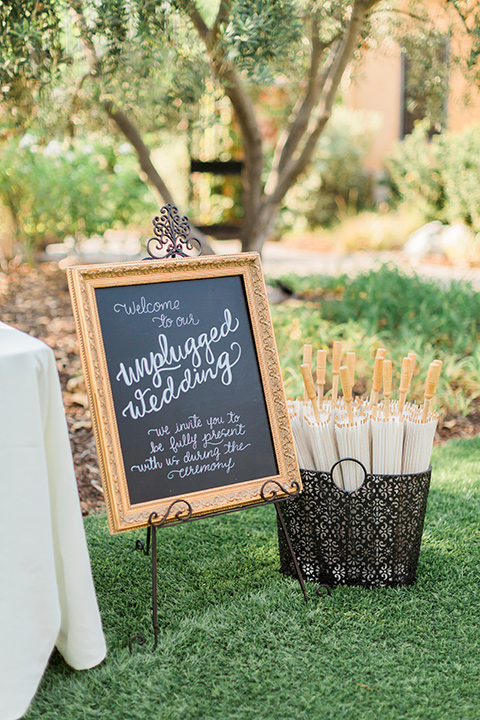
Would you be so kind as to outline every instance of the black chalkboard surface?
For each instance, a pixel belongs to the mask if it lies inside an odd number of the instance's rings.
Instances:
[[[259,474],[266,476],[277,475],[278,471],[241,276],[232,276],[131,286],[124,288],[99,288],[95,293],[100,320],[130,500],[132,504],[250,480]]]
[[[277,357],[258,256],[254,253],[235,256],[78,267],[69,268],[69,279],[112,533],[146,524],[151,511],[161,512],[176,498],[187,498],[196,514],[209,514],[229,508],[261,502],[260,487],[266,480],[279,481],[286,490],[299,481]]]

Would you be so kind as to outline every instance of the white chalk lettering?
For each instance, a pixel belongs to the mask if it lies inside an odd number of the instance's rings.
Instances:
[[[194,463],[199,461],[203,461],[211,459],[218,461],[220,456],[220,449],[217,447],[211,449],[203,451],[199,450],[193,453],[189,450],[186,451],[183,458],[183,462],[186,464]]]
[[[167,434],[170,434],[170,430],[168,425],[163,425],[165,426],[154,428],[152,428],[147,431],[147,434],[154,434],[158,437],[162,437]]]
[[[130,468],[132,472],[136,470],[140,472],[145,472],[163,468],[163,463],[153,456],[146,459],[142,464],[138,465],[134,465]]]
[[[240,452],[246,449],[251,446],[251,443],[246,443],[241,442],[237,443],[236,441],[232,440],[228,441],[224,444],[224,453],[229,454],[236,452]]]
[[[227,438],[235,436],[243,436],[246,432],[244,423],[239,423],[232,427],[214,429],[210,432],[204,433],[202,439],[203,448],[205,448],[209,445],[215,445],[220,444]]]
[[[221,353],[220,357],[216,358],[211,345],[218,342],[237,330],[239,326],[238,318],[233,319],[230,311],[227,307],[224,311],[224,320],[219,327],[213,326],[208,333],[202,333],[197,337],[188,337],[183,345],[170,346],[167,336],[162,333],[158,335],[159,352],[150,352],[148,356],[139,357],[134,360],[133,365],[127,367],[122,361],[115,378],[118,382],[122,382],[129,386],[137,384],[145,377],[150,378],[155,388],[160,388],[163,383],[162,372],[179,370],[182,366],[182,362],[188,359],[199,376],[208,371],[214,364],[217,371],[219,366],[223,366],[224,372],[221,377],[223,384],[230,384],[231,380],[230,368],[237,363],[241,353],[241,349],[239,343],[231,343],[230,349],[238,348],[238,356],[235,363],[229,365],[226,352]],[[209,366],[206,371],[201,368],[203,364]],[[192,387],[199,383],[198,379]],[[215,378],[218,372],[214,372]]]
[[[211,463],[191,465],[188,465],[182,468],[170,470],[167,474],[168,479],[172,479],[177,473],[180,478],[183,478],[202,473],[213,472],[219,470],[223,470],[228,474],[235,464],[232,458],[230,457],[227,462],[219,461],[215,461]]]
[[[159,328],[165,328],[167,329],[172,327],[173,323],[173,321],[169,316],[162,314],[161,316],[157,316],[153,318],[152,317],[152,322],[155,322]]]
[[[118,313],[123,311],[128,315],[152,314],[170,310],[172,311],[180,309],[180,300],[172,300],[149,302],[142,296],[139,302],[133,301],[129,304],[125,303],[116,303],[113,307],[114,312]]]
[[[117,381],[123,380],[127,386],[134,384],[138,384],[143,377],[147,376],[152,376],[152,382],[155,387],[160,387],[162,383],[162,378],[161,373],[165,371],[172,371],[180,368],[180,364],[174,367],[163,368],[161,362],[161,358],[158,353],[151,352],[149,357],[144,357],[135,359],[134,368],[130,367],[126,369],[123,362],[119,364],[119,371],[116,376]]]
[[[232,359],[228,351],[222,352],[216,361],[215,365],[202,369],[194,369],[186,368],[180,382],[176,384],[172,375],[167,376],[164,389],[157,396],[149,386],[144,390],[137,388],[133,394],[134,400],[129,401],[122,411],[124,417],[130,416],[134,420],[153,412],[159,412],[165,406],[197,386],[219,377],[223,385],[228,386],[232,381],[232,370],[239,361],[241,356],[241,346],[235,342],[230,345],[231,352],[236,352],[236,356]]]
[[[172,436],[170,436],[170,449],[175,453],[177,453],[179,449],[190,446],[194,449],[198,448],[197,447],[197,436],[196,432],[193,436],[188,433],[182,435],[180,439],[175,438]]]
[[[199,319],[195,319],[194,315],[191,313],[187,316],[178,316],[176,319],[176,323],[177,327],[181,327],[189,325],[198,325],[200,321]]]
[[[198,429],[198,428],[202,427],[202,422],[198,415],[195,414],[188,416],[187,421],[181,422],[177,422],[175,431],[176,433],[188,430]]]
[[[221,417],[211,416],[213,417],[209,417],[206,421],[207,425],[212,429],[214,425],[223,425],[224,421],[223,417],[219,416]]]

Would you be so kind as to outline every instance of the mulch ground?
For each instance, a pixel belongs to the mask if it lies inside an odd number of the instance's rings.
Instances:
[[[0,273],[0,320],[44,341],[54,352],[60,378],[82,510],[84,515],[104,509],[105,505],[87,398],[81,368],[74,322],[65,272],[55,264],[44,263],[35,268],[25,265],[15,268],[6,275]],[[437,434],[437,443],[453,437],[472,437],[480,431],[480,411],[466,417],[448,416],[441,420]]]

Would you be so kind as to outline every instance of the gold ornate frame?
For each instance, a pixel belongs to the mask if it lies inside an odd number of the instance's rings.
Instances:
[[[238,255],[220,256],[206,256],[189,259],[78,266],[68,267],[68,279],[80,350],[82,366],[85,378],[111,533],[146,526],[152,513],[164,518],[174,501],[187,500],[192,509],[192,517],[207,515],[262,503],[266,499],[261,493],[277,491],[279,499],[302,487],[289,421],[284,390],[260,260],[257,253],[243,253]],[[130,504],[105,352],[95,294],[97,288],[168,282],[178,280],[224,277],[239,274],[243,279],[247,304],[278,470],[277,476],[255,478],[249,481],[137,504]],[[166,522],[176,521],[173,513],[167,516]]]

